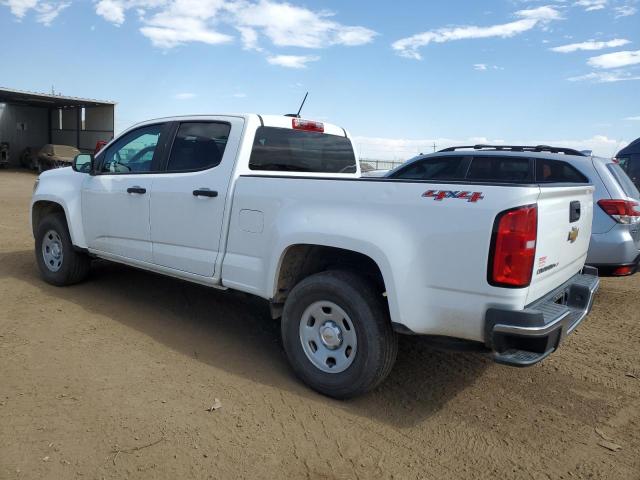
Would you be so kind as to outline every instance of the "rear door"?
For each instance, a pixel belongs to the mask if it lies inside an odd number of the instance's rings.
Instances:
[[[224,212],[227,207],[227,194],[237,155],[244,124],[244,119],[235,117],[208,117],[207,121],[188,121],[176,123],[170,152],[166,157],[165,172],[154,179],[150,200],[150,225],[154,264],[193,274],[209,277],[214,276],[214,268],[221,242],[221,235]]]
[[[538,234],[532,279],[526,303],[534,301],[563,283],[581,270],[586,259],[591,236],[593,212],[593,196],[594,188],[586,177],[565,161],[539,158],[536,161],[536,181],[540,186],[540,194],[538,200]]]

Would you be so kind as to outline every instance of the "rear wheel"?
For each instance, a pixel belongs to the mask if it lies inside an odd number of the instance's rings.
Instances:
[[[76,251],[72,244],[64,215],[60,213],[55,213],[45,216],[40,222],[36,230],[35,252],[36,258],[41,275],[48,283],[59,286],[69,285],[80,282],[86,278],[90,267],[90,258],[85,254]]]
[[[282,321],[283,344],[289,360],[296,374],[313,389],[323,394],[337,398],[348,398],[362,394],[374,388],[384,380],[389,373],[395,361],[397,350],[397,337],[391,326],[386,306],[381,296],[376,293],[371,283],[354,273],[342,271],[328,271],[312,275],[303,280],[292,290],[285,303]]]

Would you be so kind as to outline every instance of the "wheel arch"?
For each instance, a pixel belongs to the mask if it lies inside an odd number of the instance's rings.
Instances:
[[[303,279],[313,274],[334,269],[348,270],[360,274],[369,280],[380,295],[386,297],[391,318],[395,323],[397,316],[397,311],[393,296],[388,293],[394,288],[388,263],[384,260],[376,259],[372,255],[355,250],[338,246],[309,243],[295,243],[288,246],[282,250],[274,272],[271,301],[274,306],[272,310],[274,317],[279,316],[283,304],[292,288]]]
[[[82,232],[78,232],[78,229],[74,227],[73,217],[64,202],[58,199],[48,198],[38,198],[33,201],[31,208],[31,222],[32,234],[35,236],[38,226],[41,220],[50,214],[57,213],[63,214],[73,245],[81,248],[85,248]]]

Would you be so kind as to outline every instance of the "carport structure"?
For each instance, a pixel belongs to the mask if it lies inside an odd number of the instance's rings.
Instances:
[[[0,143],[5,142],[9,143],[9,164],[15,166],[19,165],[20,154],[27,147],[31,147],[33,151],[37,151],[47,143],[74,146],[82,151],[93,152],[98,141],[112,139],[114,132],[115,102],[17,90],[0,87]]]

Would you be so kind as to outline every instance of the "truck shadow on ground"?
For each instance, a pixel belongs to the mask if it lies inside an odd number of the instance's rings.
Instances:
[[[289,391],[311,401],[331,404],[331,408],[340,408],[364,417],[373,418],[400,428],[414,426],[432,415],[463,390],[471,385],[492,362],[484,355],[436,350],[421,337],[401,336],[397,363],[386,382],[368,395],[353,400],[342,402],[327,399],[309,390],[295,378],[287,363],[280,341],[279,322],[271,319],[267,301],[237,292],[224,292],[116,264],[99,261],[94,262],[90,278],[82,284],[63,288],[52,287],[39,278],[32,251],[0,253],[0,277],[22,281],[37,289],[50,300],[56,298],[76,304],[89,314],[120,322],[193,359],[251,380]]]

